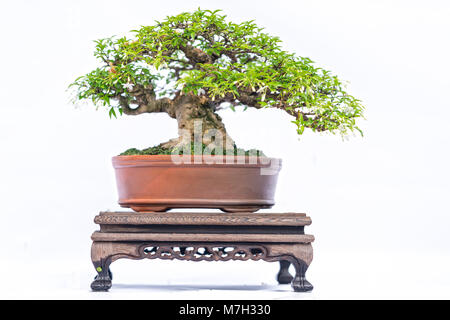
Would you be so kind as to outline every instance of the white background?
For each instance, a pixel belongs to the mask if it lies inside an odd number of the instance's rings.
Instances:
[[[0,298],[123,298],[127,299],[242,298],[254,299],[385,298],[450,298],[449,141],[450,5],[444,1],[148,1],[91,1],[2,1],[0,9],[0,209]],[[90,104],[74,109],[65,90],[72,80],[98,66],[92,54],[95,39],[118,35],[174,14],[199,8],[221,9],[235,22],[253,19],[269,33],[283,39],[285,49],[310,58],[349,82],[348,90],[365,103],[367,120],[360,123],[366,135],[345,141],[336,136],[306,133],[299,140],[288,116],[276,110],[233,112],[229,110],[221,112],[228,130],[240,147],[263,149],[267,155],[283,158],[284,166],[280,174],[274,211],[307,211],[314,223],[306,231],[315,235],[315,258],[306,276],[316,287],[310,294],[294,294],[288,285],[277,286],[275,280],[278,264],[262,262],[197,263],[160,261],[118,261],[111,266],[115,276],[110,293],[90,293],[89,285],[95,273],[90,261],[90,235],[96,228],[92,220],[99,210],[118,209],[115,182],[110,158],[130,147],[142,148],[155,145],[176,136],[176,122],[165,115],[146,115],[109,120],[106,110],[96,110]]]

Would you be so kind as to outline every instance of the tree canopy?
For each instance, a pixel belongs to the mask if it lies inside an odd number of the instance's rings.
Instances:
[[[108,106],[110,117],[125,113],[132,115],[147,112],[171,112],[165,107],[181,95],[194,95],[203,99],[204,104],[216,111],[223,108],[241,106],[257,108],[275,108],[283,110],[293,117],[292,122],[296,124],[299,135],[307,128],[317,131],[346,134],[355,130],[361,132],[356,123],[357,119],[363,116],[363,107],[359,100],[346,92],[343,82],[329,71],[317,67],[309,58],[297,56],[282,49],[280,39],[267,34],[252,21],[238,23],[228,22],[219,10],[213,11],[200,9],[191,13],[186,12],[157,21],[151,26],[145,26],[133,31],[130,37],[114,37],[97,40],[94,54],[102,64],[91,72],[76,79],[73,85],[78,99],[90,99],[97,105]]]

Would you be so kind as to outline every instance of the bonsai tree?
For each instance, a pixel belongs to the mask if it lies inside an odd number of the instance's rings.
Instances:
[[[290,115],[299,135],[307,128],[317,132],[339,133],[345,135],[356,130],[362,133],[355,121],[362,116],[363,107],[358,100],[346,92],[342,81],[330,72],[315,66],[309,58],[300,57],[282,50],[279,38],[268,35],[251,20],[239,24],[227,22],[219,10],[213,11],[199,9],[194,12],[170,16],[152,26],[145,26],[133,31],[133,37],[114,37],[97,40],[94,54],[100,61],[99,67],[87,74],[78,78],[70,85],[76,88],[76,99],[90,99],[96,106],[106,106],[110,117],[124,114],[133,116],[145,113],[164,113],[178,121],[179,137],[149,149],[157,153],[164,153],[183,143],[186,133],[193,142],[196,123],[201,123],[202,144],[220,143],[225,150],[236,148],[234,141],[228,134],[220,116],[216,113],[221,109],[239,106],[258,109],[276,108]],[[208,133],[212,128],[216,136]],[[217,140],[217,134],[223,138]]]

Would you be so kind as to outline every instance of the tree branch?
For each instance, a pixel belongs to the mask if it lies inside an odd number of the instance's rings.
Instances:
[[[168,113],[170,117],[175,118],[175,112],[172,99],[167,98],[155,99],[148,102],[144,104],[138,104],[138,108],[131,108],[128,99],[122,96],[119,96],[119,103],[122,109],[124,114],[129,115],[137,115],[145,113],[158,113],[163,112]],[[136,100],[131,102],[137,102]]]
[[[188,59],[193,62],[198,63],[211,63],[213,62],[213,58],[209,55],[200,49],[196,48],[189,44],[187,44],[183,46],[180,46],[180,48]]]

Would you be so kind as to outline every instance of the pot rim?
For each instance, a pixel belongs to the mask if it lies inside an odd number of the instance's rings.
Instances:
[[[205,167],[209,166],[214,167],[222,167],[226,166],[239,167],[270,167],[279,170],[281,169],[282,159],[278,158],[251,156],[237,156],[219,155],[215,156],[193,155],[179,156],[180,163],[172,160],[172,155],[122,155],[112,157],[113,168],[141,166],[166,166],[189,167],[201,166]]]

